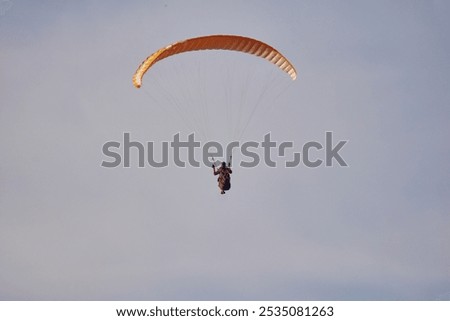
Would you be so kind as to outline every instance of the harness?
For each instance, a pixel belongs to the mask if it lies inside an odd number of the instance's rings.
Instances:
[[[218,170],[220,171],[218,180],[222,182],[225,182],[230,180],[230,174],[228,169],[226,167],[225,169],[221,168]]]

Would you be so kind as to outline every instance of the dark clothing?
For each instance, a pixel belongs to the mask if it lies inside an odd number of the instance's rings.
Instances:
[[[219,167],[216,171],[214,168],[214,175],[219,175],[218,180],[218,185],[221,190],[222,191],[229,190],[231,187],[231,179],[230,174],[232,174],[232,172],[231,168],[227,167]]]

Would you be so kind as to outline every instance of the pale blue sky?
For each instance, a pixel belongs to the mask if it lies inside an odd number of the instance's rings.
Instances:
[[[264,300],[449,300],[450,286],[449,118],[449,4],[444,1],[227,1],[108,1],[16,1],[0,18],[0,299],[7,300]],[[271,113],[261,113],[246,133],[250,139],[270,130],[277,141],[292,140],[297,146],[314,139],[323,142],[326,131],[333,131],[337,139],[350,140],[342,153],[350,167],[273,169],[263,166],[249,170],[235,169],[232,190],[224,197],[219,194],[210,168],[101,169],[103,142],[120,139],[125,130],[141,141],[169,139],[184,126],[161,108],[154,108],[145,92],[132,87],[131,76],[141,61],[154,50],[174,41],[206,34],[239,34],[260,39],[277,47],[296,65],[300,78],[286,90]],[[177,92],[181,83],[175,82],[167,87]]]

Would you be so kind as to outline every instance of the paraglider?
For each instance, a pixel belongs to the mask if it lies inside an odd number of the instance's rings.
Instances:
[[[231,167],[231,156],[228,165],[224,162],[222,162],[220,167],[216,170],[215,164],[214,163],[212,164],[213,172],[214,176],[219,175],[218,180],[217,178],[218,184],[218,186],[221,192],[221,194],[225,194],[225,190],[226,191],[230,190],[231,186],[231,177],[232,171],[230,167]]]
[[[179,41],[168,45],[158,50],[146,58],[138,67],[132,78],[133,85],[137,88],[141,88],[144,75],[157,63],[164,59],[175,55],[193,51],[214,50],[224,50],[240,52],[262,58],[268,61],[290,76],[292,80],[296,80],[297,74],[295,67],[275,48],[261,41],[247,37],[234,35],[208,35]],[[231,188],[231,158],[228,166],[224,161],[218,169],[212,164],[214,175],[219,175],[218,180],[218,186],[222,195]],[[259,100],[257,100],[247,122],[241,122],[247,126]],[[214,78],[214,70],[208,69],[207,73],[211,74]],[[242,134],[246,127],[240,132]],[[243,114],[239,111],[239,115]],[[241,121],[239,120],[238,126]]]
[[[269,61],[288,74],[292,80],[296,80],[297,74],[295,68],[279,51],[267,44],[258,40],[246,37],[233,35],[212,35],[188,39],[171,44],[156,51],[145,59],[138,68],[132,78],[133,84],[136,88],[140,88],[142,84],[142,79],[145,73],[157,62],[174,55],[191,51],[208,50],[228,50],[246,53],[260,57]]]

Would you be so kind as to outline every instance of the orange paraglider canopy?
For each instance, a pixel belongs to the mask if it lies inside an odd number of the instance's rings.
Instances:
[[[188,39],[171,44],[158,50],[144,60],[138,68],[133,76],[133,84],[136,88],[140,88],[142,84],[142,79],[145,73],[157,62],[166,58],[177,54],[191,51],[208,50],[228,50],[242,52],[261,57],[269,61],[288,74],[294,81],[297,76],[295,68],[279,51],[267,44],[258,40],[246,37],[233,35],[212,35]]]

